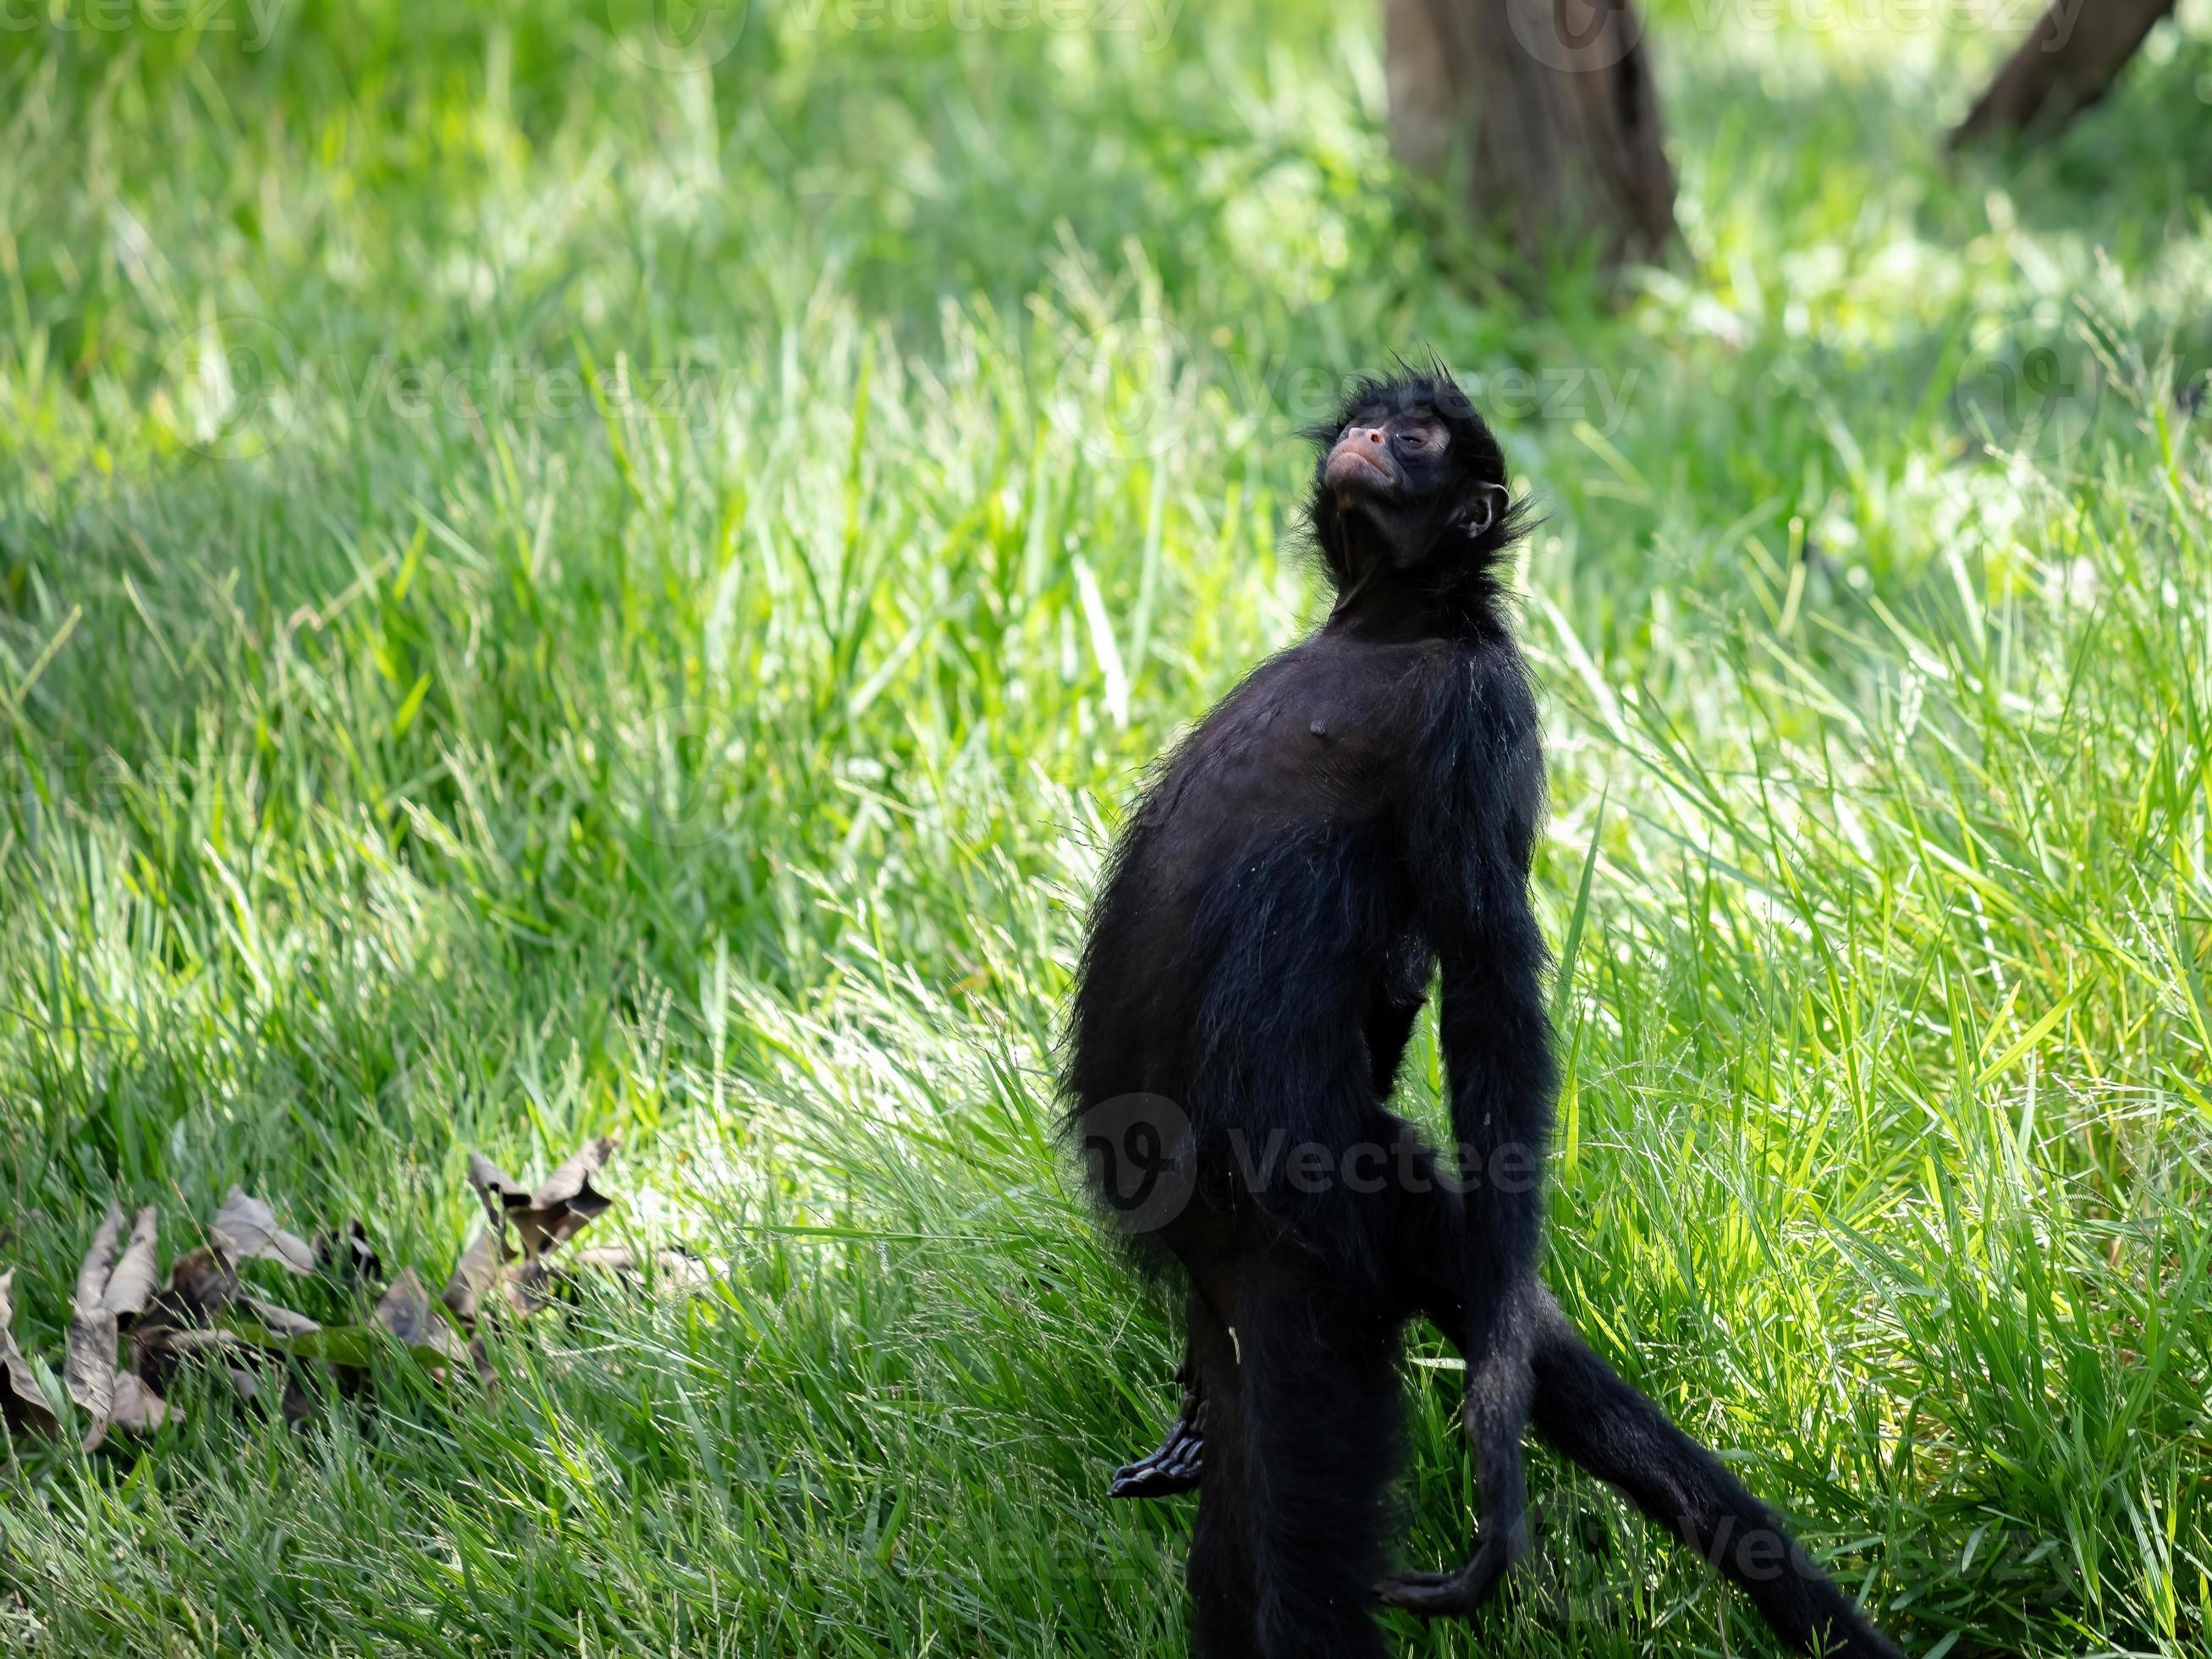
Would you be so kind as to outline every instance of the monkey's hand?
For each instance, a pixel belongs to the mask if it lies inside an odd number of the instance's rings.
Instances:
[[[1161,1446],[1149,1455],[1116,1469],[1108,1495],[1118,1498],[1159,1498],[1192,1491],[1200,1485],[1203,1471],[1203,1403],[1196,1391],[1187,1384],[1184,1389],[1180,1415],[1170,1428]]]
[[[1480,1508],[1477,1544],[1473,1558],[1458,1572],[1406,1574],[1382,1583],[1376,1592],[1384,1604],[1428,1616],[1470,1617],[1492,1597],[1511,1569],[1527,1554],[1534,1541],[1526,1496],[1522,1434],[1528,1420],[1533,1378],[1529,1360],[1533,1316],[1541,1301],[1510,1291],[1493,1299],[1498,1314],[1469,1340],[1469,1382],[1464,1407],[1465,1425],[1476,1449]]]

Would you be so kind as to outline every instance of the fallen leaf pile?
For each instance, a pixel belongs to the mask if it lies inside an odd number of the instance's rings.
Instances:
[[[525,1188],[482,1156],[472,1156],[468,1174],[488,1217],[434,1303],[411,1266],[381,1286],[385,1267],[359,1219],[313,1243],[282,1228],[270,1205],[234,1186],[206,1227],[206,1243],[175,1258],[165,1280],[158,1272],[155,1210],[140,1209],[125,1235],[122,1206],[111,1204],[77,1272],[63,1365],[64,1389],[88,1420],[82,1446],[92,1452],[114,1431],[142,1435],[183,1416],[166,1396],[182,1365],[217,1364],[237,1395],[251,1400],[281,1382],[283,1413],[296,1422],[313,1411],[315,1396],[301,1382],[317,1370],[348,1389],[365,1381],[380,1347],[405,1352],[439,1382],[459,1368],[493,1380],[478,1325],[488,1318],[524,1318],[573,1291],[578,1270],[691,1292],[703,1289],[713,1271],[706,1260],[673,1249],[641,1255],[627,1249],[580,1249],[552,1258],[614,1202],[592,1184],[616,1146],[611,1136],[595,1140],[557,1167],[534,1189]],[[0,1271],[0,1411],[9,1436],[60,1437],[62,1416],[12,1334],[14,1271]],[[240,1279],[240,1266],[265,1260],[301,1279],[320,1275],[336,1285],[359,1316],[354,1322],[328,1326],[258,1294]]]

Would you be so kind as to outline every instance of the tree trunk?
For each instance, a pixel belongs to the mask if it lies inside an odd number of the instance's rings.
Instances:
[[[1595,240],[1607,264],[1657,256],[1674,239],[1674,178],[1662,145],[1660,114],[1642,42],[1640,19],[1628,0],[1385,0],[1386,66],[1392,149],[1408,168],[1459,185],[1468,212],[1480,222],[1497,225],[1532,262],[1582,239]]]
[[[2175,0],[2055,0],[2051,7],[2004,66],[1951,138],[1955,147],[2007,129],[2055,132],[2084,108],[2101,99],[2154,24],[2174,9]]]

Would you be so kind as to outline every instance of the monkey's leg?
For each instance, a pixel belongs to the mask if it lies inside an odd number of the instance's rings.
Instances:
[[[1189,1285],[1186,1304],[1184,1358],[1176,1375],[1181,1389],[1181,1412],[1157,1450],[1116,1470],[1109,1487],[1109,1497],[1129,1498],[1164,1498],[1197,1488],[1202,1474],[1206,1423],[1204,1349],[1214,1341],[1230,1342],[1221,1311],[1233,1307],[1241,1285],[1242,1224],[1224,1216],[1201,1212],[1182,1218],[1169,1241],[1184,1268]]]
[[[1185,1364],[1189,1388],[1224,1403],[1210,1422],[1208,1481],[1200,1498],[1187,1564],[1187,1584],[1191,1599],[1193,1652],[1201,1659],[1258,1659],[1261,1653],[1257,1628],[1258,1588],[1252,1549],[1252,1512],[1255,1497],[1238,1404],[1237,1342],[1194,1288]],[[1233,1278],[1224,1275],[1214,1287],[1232,1293]]]
[[[1436,1156],[1415,1126],[1378,1104],[1365,1133],[1365,1143],[1386,1150],[1394,1175],[1371,1202],[1393,1203],[1392,1192],[1404,1188],[1423,1195],[1417,1214],[1386,1218],[1378,1231],[1390,1257],[1389,1279],[1399,1297],[1390,1316],[1399,1322],[1424,1313],[1456,1336],[1462,1317],[1458,1290],[1436,1276],[1436,1261],[1451,1258],[1462,1230],[1456,1195],[1442,1188]],[[1176,1376],[1181,1389],[1180,1413],[1155,1451],[1116,1470],[1109,1496],[1133,1499],[1170,1497],[1200,1488],[1206,1474],[1206,1396],[1195,1357],[1196,1334],[1201,1322],[1214,1320],[1204,1297],[1194,1286],[1186,1314],[1186,1356]],[[1378,1095],[1395,1070],[1419,1003],[1384,1009],[1391,1032],[1369,1037],[1378,1060]]]
[[[1234,1479],[1225,1455],[1217,1450],[1202,1503],[1236,1486],[1249,1500],[1257,1652],[1267,1659],[1384,1659],[1387,1649],[1370,1610],[1387,1511],[1385,1498],[1402,1437],[1393,1324],[1376,1316],[1371,1288],[1339,1278],[1304,1249],[1284,1244],[1249,1260],[1232,1318],[1236,1372],[1226,1388],[1210,1369],[1206,1376],[1212,1421],[1234,1420],[1244,1467]]]

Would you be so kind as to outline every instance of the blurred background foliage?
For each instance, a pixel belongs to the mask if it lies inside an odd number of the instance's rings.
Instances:
[[[1097,853],[1149,757],[1316,611],[1294,523],[1312,422],[1352,373],[1433,349],[1477,388],[1545,515],[1522,577],[1554,757],[1541,899],[1558,940],[1594,844],[1591,915],[1561,995],[1568,1066],[1548,1276],[1600,1346],[1776,1498],[1918,1654],[2199,1653],[2212,1607],[2207,928],[2212,651],[2202,393],[2212,271],[2212,19],[2186,5],[2100,108],[2033,150],[1945,158],[1941,137],[2020,30],[2017,8],[1660,0],[1648,15],[1680,190],[1681,254],[1616,291],[1583,260],[1519,270],[1389,163],[1375,19],[1310,3],[1044,12],[787,0],[682,19],[644,4],[58,4],[9,13],[0,46],[0,1239],[27,1349],[55,1356],[74,1262],[107,1197],[161,1204],[173,1244],[239,1179],[308,1227],[361,1213],[392,1260],[441,1274],[468,1227],[467,1151],[540,1166],[601,1130],[625,1138],[620,1228],[731,1255],[717,1296],[684,1307],[599,1303],[500,1345],[497,1395],[408,1393],[301,1435],[207,1390],[177,1431],[94,1456],[18,1443],[0,1472],[0,1631],[31,1653],[1180,1652],[1179,1507],[1108,1508],[1103,1477],[1169,1407],[1172,1313],[1096,1243],[1053,1132],[1049,1043]],[[1765,1652],[1747,1612],[1577,1476],[1547,1468],[1547,1504],[1612,1515],[1609,1555],[1553,1561],[1480,1632],[1400,1626],[1410,1652]],[[1456,1556],[1470,1495],[1449,1372],[1417,1366],[1407,1559]],[[1437,1061],[1423,1038],[1412,1091],[1431,1113]]]

